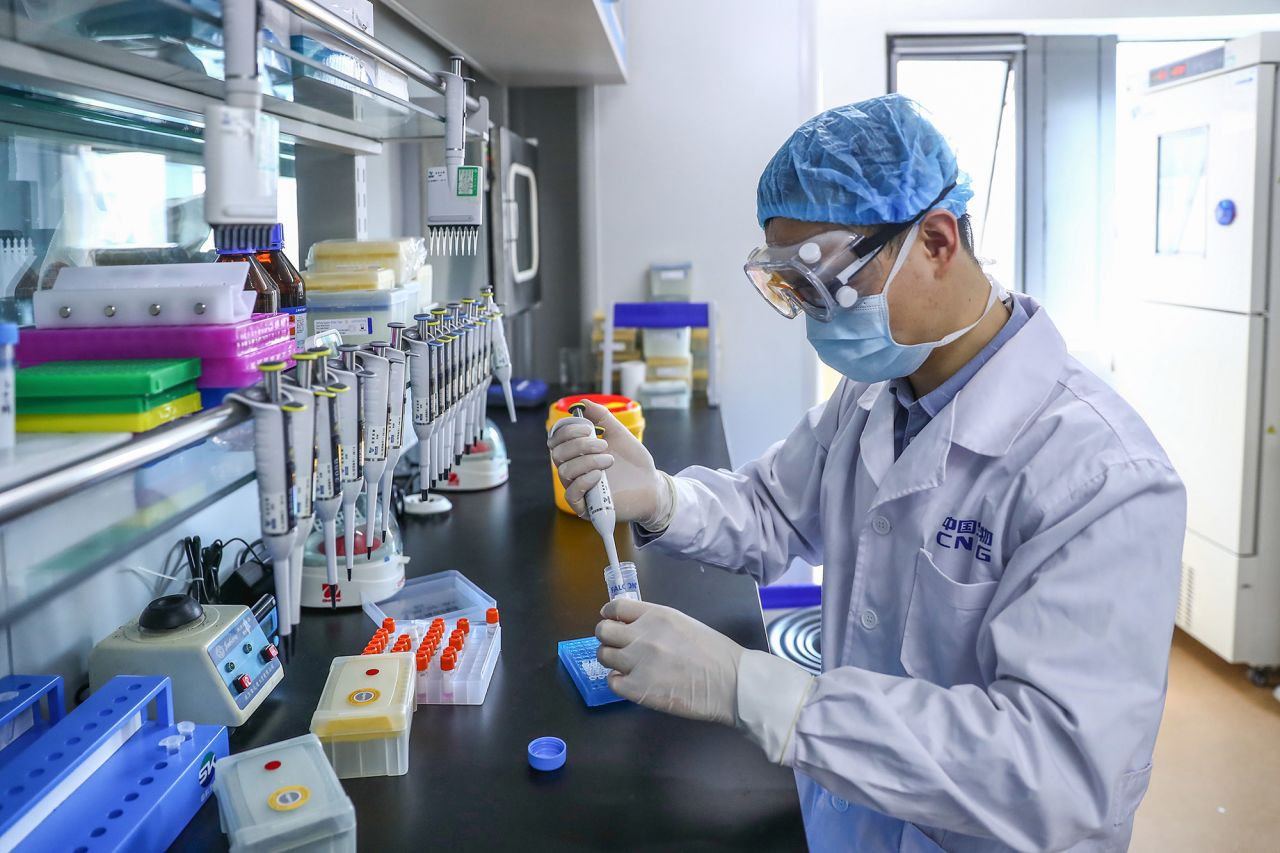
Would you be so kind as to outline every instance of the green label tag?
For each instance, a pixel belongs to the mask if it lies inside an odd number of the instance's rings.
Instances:
[[[457,170],[457,184],[456,195],[460,197],[466,196],[473,197],[478,195],[480,179],[478,166],[460,166]]]

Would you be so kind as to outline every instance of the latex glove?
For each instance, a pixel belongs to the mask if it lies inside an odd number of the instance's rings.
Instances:
[[[737,671],[743,648],[729,638],[678,610],[654,603],[617,598],[604,606],[595,633],[601,644],[597,652],[598,662],[615,671],[608,676],[609,685],[618,695],[652,709],[688,718],[732,725],[736,720]]]
[[[566,500],[579,516],[586,517],[584,495],[600,481],[603,471],[607,471],[616,516],[619,521],[636,522],[654,532],[665,529],[674,511],[675,491],[669,476],[657,470],[651,455],[641,442],[603,406],[590,401],[584,401],[588,417],[563,419],[554,425],[548,438],[548,447],[565,491]],[[604,428],[603,438],[596,438],[594,428],[598,425]]]
[[[798,665],[766,652],[745,649],[732,640],[682,612],[661,605],[627,599],[616,599],[604,606],[595,633],[601,644],[596,655],[601,665],[615,670],[609,676],[609,686],[620,696],[650,708],[683,717],[737,726],[776,763],[787,763],[799,714],[814,687],[815,678]]]

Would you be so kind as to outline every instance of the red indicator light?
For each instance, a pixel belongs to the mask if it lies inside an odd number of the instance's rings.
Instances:
[[[1172,68],[1171,72],[1172,76],[1179,76],[1183,75],[1186,71],[1186,64],[1178,64]]]
[[[1162,81],[1166,79],[1167,75],[1166,70],[1162,69],[1156,72],[1156,78],[1158,81]]]

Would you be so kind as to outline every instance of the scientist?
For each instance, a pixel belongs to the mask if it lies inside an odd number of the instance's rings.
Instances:
[[[674,477],[656,470],[650,454],[601,406],[588,409],[605,436],[597,440],[585,421],[560,428],[549,443],[570,503],[581,512],[584,493],[607,468],[618,517],[634,522],[641,542],[770,584],[797,558],[823,567],[822,675],[736,643],[676,610],[648,602],[613,601],[601,612],[599,657],[617,693],[656,710],[740,727],[773,761],[795,769],[811,849],[879,851],[1124,850],[1147,783],[1164,699],[1185,517],[1184,489],[1152,434],[1123,400],[1070,356],[1046,311],[1025,295],[1005,293],[974,260],[965,204],[972,194],[946,142],[910,100],[891,95],[828,111],[800,126],[767,165],[758,185],[758,217],[767,241],[745,264],[755,288],[785,317],[805,316],[807,336],[821,359],[845,376],[830,400],[810,411],[787,438],[735,472],[693,467]]]

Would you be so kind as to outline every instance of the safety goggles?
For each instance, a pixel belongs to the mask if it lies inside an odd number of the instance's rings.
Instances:
[[[750,254],[743,270],[758,293],[780,314],[791,320],[803,312],[817,321],[828,322],[838,306],[847,309],[855,304],[860,294],[851,281],[893,240],[916,224],[956,185],[952,182],[928,205],[909,221],[888,226],[871,235],[864,235],[841,229],[823,232],[798,243],[776,246],[761,246]]]

